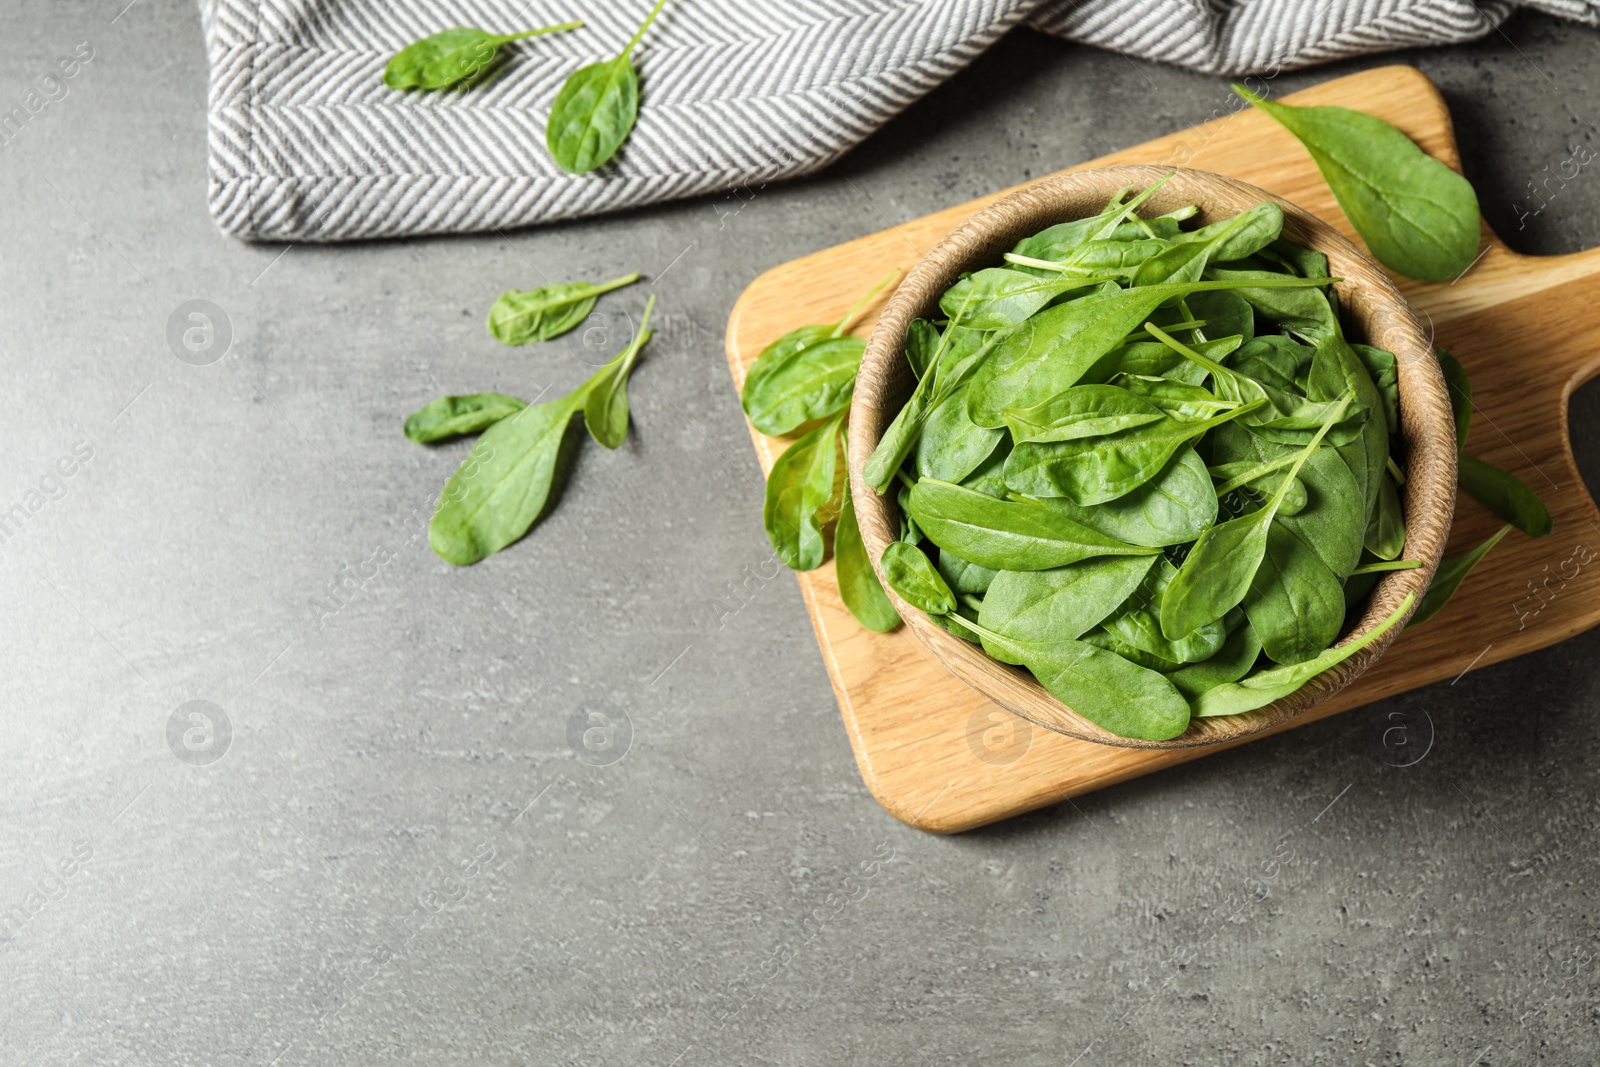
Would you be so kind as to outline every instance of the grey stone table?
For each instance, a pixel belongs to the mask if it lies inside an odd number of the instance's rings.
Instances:
[[[860,781],[794,581],[766,570],[759,476],[719,347],[723,318],[746,282],[778,262],[1203,119],[1225,100],[1222,81],[1017,33],[825,175],[737,200],[701,201],[510,235],[324,247],[247,246],[218,237],[204,211],[204,58],[192,3],[12,4],[0,17],[0,112],[85,41],[93,55],[0,149],[0,348],[4,361],[0,650],[0,1057],[6,1064],[534,1064],[1593,1063],[1597,1052],[1596,636],[953,840],[905,829],[877,807]],[[403,414],[445,391],[567,389],[611,350],[643,287],[607,300],[611,319],[536,351],[496,348],[481,326],[493,295],[545,276],[607,277],[638,268],[656,279],[662,329],[634,379],[635,433],[618,453],[583,452],[564,501],[533,537],[476,568],[451,570],[417,533],[464,446],[424,449],[399,435]],[[1526,186],[1600,135],[1600,34],[1521,16],[1475,47],[1410,55],[1449,95],[1488,218],[1521,251],[1572,251],[1600,240],[1600,179],[1586,170],[1536,214]],[[195,298],[216,304],[231,334],[225,357],[201,366],[174,357],[168,319]],[[1599,391],[1574,401],[1579,448],[1600,470]],[[1355,68],[1285,75],[1291,89]]]

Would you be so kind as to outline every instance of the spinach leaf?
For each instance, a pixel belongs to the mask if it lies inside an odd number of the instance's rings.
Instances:
[[[1158,556],[1095,558],[1052,569],[1022,572],[1005,570],[997,573],[989,584],[977,622],[1015,642],[1047,645],[1056,640],[1077,638],[1100,624],[1137,590]]]
[[[609,449],[617,449],[626,438],[629,421],[627,383],[640,352],[653,334],[647,327],[656,299],[653,293],[647,301],[637,332],[624,351],[600,369],[591,379],[584,407],[585,425],[596,442]]]
[[[1227,635],[1222,618],[1203,625],[1181,638],[1172,641],[1162,633],[1158,617],[1162,597],[1178,569],[1163,557],[1152,567],[1136,593],[1104,623],[1106,631],[1128,645],[1173,664],[1185,664],[1203,661],[1220,652]]]
[[[1464,367],[1453,355],[1441,348],[1436,348],[1435,352],[1446,382],[1456,429],[1458,452],[1464,449],[1470,424],[1472,408],[1472,388]]]
[[[1153,285],[1098,293],[1043,310],[1007,334],[973,376],[968,404],[970,417],[978,426],[1002,426],[1006,408],[1025,408],[1038,404],[1071,386],[1167,300],[1207,290],[1235,288],[1235,282],[1203,281],[1183,284]],[[1320,281],[1280,277],[1271,283],[1255,283],[1272,287],[1320,285]]]
[[[1179,736],[1188,728],[1191,714],[1188,702],[1166,676],[1084,641],[1061,641],[1039,650],[1030,650],[1024,662],[1043,687],[1066,706],[1107,731],[1127,739],[1166,740]]]
[[[586,282],[557,283],[526,291],[509,290],[501,294],[490,310],[487,323],[489,332],[502,344],[516,346],[552,339],[570,331],[586,319],[601,294],[635,283],[641,277],[634,272],[598,285]]]
[[[758,377],[754,365],[742,394],[743,406],[755,429],[772,437],[786,434],[805,423],[836,413],[849,404],[866,341],[855,337],[800,335],[798,330],[782,337],[766,350],[784,352],[789,357],[768,368]],[[812,327],[807,330],[820,330],[826,327]]]
[[[1221,261],[1236,260],[1252,254],[1277,239],[1282,230],[1283,216],[1278,204],[1268,201],[1230,218],[1213,223],[1198,230],[1180,234],[1168,248],[1143,262],[1133,274],[1132,285],[1145,286],[1161,283],[1198,281],[1212,258]]]
[[[1265,335],[1245,344],[1229,359],[1228,364],[1233,370],[1283,392],[1305,395],[1310,366],[1316,351],[1281,335]]]
[[[893,420],[864,466],[864,481],[881,494],[916,444],[931,412],[965,383],[984,363],[1001,334],[967,329],[951,323],[941,335],[939,346],[934,354],[930,371],[920,378],[911,396]]]
[[[912,320],[908,325],[905,346],[905,354],[915,376],[919,381],[926,377],[938,350],[940,335],[938,328],[927,319],[918,318]]]
[[[1397,360],[1393,353],[1367,345],[1351,342],[1350,347],[1361,360],[1382,397],[1387,425],[1392,432],[1399,427],[1399,393]]]
[[[964,383],[931,409],[916,447],[916,470],[920,477],[959,483],[980,466],[993,452],[1005,434],[1004,429],[979,427],[973,424],[967,414],[967,393],[968,385]]]
[[[414,42],[395,54],[384,68],[384,83],[394,89],[440,89],[463,83],[472,83],[495,65],[501,45],[534,36],[565,31],[582,27],[583,21],[573,20],[559,24],[515,34],[497,35],[472,27],[453,27]]]
[[[1279,664],[1292,664],[1312,659],[1330,646],[1337,637],[1347,611],[1340,580],[1314,551],[1286,528],[1273,523],[1268,529],[1265,555],[1241,604],[1267,656]]]
[[[1205,624],[1219,618],[1245,598],[1266,552],[1268,532],[1291,483],[1311,453],[1319,448],[1323,434],[1343,415],[1342,403],[1330,414],[1329,420],[1289,467],[1288,473],[1271,499],[1260,509],[1213,526],[1198,539],[1163,595],[1160,614],[1162,630],[1169,640],[1184,637]]]
[[[1162,470],[1179,448],[1229,420],[1249,413],[1264,402],[1258,400],[1206,420],[1183,421],[1163,415],[1161,420],[1088,441],[1017,443],[1004,466],[1006,485],[1018,492],[1039,497],[1063,497],[1082,506],[1114,500],[1142,485]]]
[[[440,397],[430,402],[407,418],[404,425],[405,436],[416,443],[430,443],[479,432],[504,418],[514,415],[526,406],[524,401],[505,394],[487,392],[475,394]]]
[[[1185,300],[1183,306],[1196,318],[1204,321],[1204,337],[1209,339],[1226,338],[1237,334],[1241,344],[1249,344],[1255,337],[1255,318],[1252,306],[1236,291],[1219,290],[1193,294]],[[1194,345],[1204,354],[1220,363],[1227,353],[1215,354],[1208,352],[1200,345]]]
[[[1046,643],[1017,640],[992,631],[977,622],[963,618],[959,624],[980,638],[990,655],[1004,662],[1025,665],[1047,691],[1072,710],[1106,730],[1123,737],[1157,740],[1174,738],[1186,730],[1191,717],[1188,702],[1163,675],[1086,640],[1051,639]]]
[[[937,561],[940,574],[957,594],[984,596],[987,592],[999,571],[972,563],[946,550],[940,550]]]
[[[894,541],[886,547],[880,562],[886,582],[905,602],[930,615],[936,616],[949,615],[956,611],[957,601],[954,594],[923,551],[915,545],[902,541]]]
[[[1039,503],[1081,525],[1128,544],[1149,547],[1164,547],[1191,543],[1216,521],[1219,503],[1209,474],[1194,448],[1185,446],[1152,478],[1122,496],[1090,506],[1080,506],[1062,497],[1040,499]]]
[[[1424,152],[1397,128],[1369,114],[1338,107],[1296,107],[1267,100],[1236,83],[1233,90],[1293,133],[1311,155],[1348,218],[1379,262],[1407,277],[1437,281],[1451,281],[1469,268],[1477,254],[1480,230],[1478,200],[1466,178]]]
[[[1239,402],[1220,399],[1204,387],[1162,377],[1120,374],[1109,383],[1148,401],[1169,416],[1190,421],[1204,419],[1232,409]],[[1092,386],[1076,386],[1072,391]]]
[[[842,601],[857,621],[870,630],[886,634],[901,623],[900,616],[884,592],[866,552],[850,495],[846,492],[835,532],[834,545],[837,581]]]
[[[923,479],[911,489],[906,509],[926,537],[937,546],[973,563],[999,570],[1018,571],[1055,568],[1096,556],[1117,555],[1151,556],[1160,550],[1154,547],[1129,545],[1076,522],[1036,501],[1005,501],[958,485]]]
[[[1409,593],[1392,614],[1364,637],[1325,651],[1313,659],[1252,674],[1239,681],[1215,686],[1195,697],[1193,714],[1198,717],[1240,714],[1258,709],[1296,691],[1316,677],[1347,659],[1386,633],[1410,606],[1416,597]]]
[[[1285,288],[1270,284],[1284,276],[1272,271],[1213,266],[1206,271],[1206,277],[1235,283],[1239,287],[1235,291],[1248,303],[1259,317],[1269,321],[1287,333],[1314,343],[1337,329],[1336,314],[1327,294],[1316,288]]]
[[[1463,454],[1458,457],[1458,477],[1461,488],[1505,521],[1530,536],[1537,538],[1549,534],[1553,528],[1553,521],[1547,508],[1525,483],[1514,475],[1470,455]]]
[[[838,495],[838,457],[844,412],[840,412],[790,445],[774,464],[766,483],[763,521],[770,541],[778,557],[792,570],[806,571],[818,568],[824,561],[827,549],[822,535],[823,515]]]
[[[458,567],[475,563],[521,538],[544,514],[551,499],[572,416],[582,409],[588,390],[587,383],[561,399],[530,406],[489,426],[445,486],[429,526],[429,541],[436,554]]]
[[[1003,413],[1014,442],[1060,442],[1103,436],[1161,421],[1168,417],[1163,410],[1143,397],[1115,385],[1072,386],[1041,404],[1028,408],[1008,408]]]
[[[1330,431],[1321,429],[1336,401],[1315,401],[1264,383],[1207,358],[1177,340],[1153,323],[1146,323],[1146,330],[1165,344],[1202,366],[1210,373],[1215,393],[1223,399],[1242,404],[1255,404],[1256,408],[1241,419],[1241,423],[1259,436],[1280,443],[1301,445],[1314,433],[1327,435],[1330,443],[1336,445],[1349,443],[1360,435],[1367,416],[1366,410],[1358,405],[1340,405],[1348,414]]]
[[[1402,507],[1395,482],[1387,470],[1379,474],[1380,484],[1377,506],[1370,517],[1364,535],[1364,547],[1375,556],[1383,560],[1390,560],[1399,556],[1404,547],[1406,532]]]
[[[644,22],[616,58],[581,68],[569,76],[555,99],[547,124],[547,147],[553,160],[566,171],[578,175],[595,169],[609,161],[630,134],[636,121],[638,101],[638,77],[630,57],[634,48],[659,13],[666,0],[658,0]]]
[[[1352,393],[1356,404],[1367,411],[1367,418],[1356,440],[1337,444],[1338,454],[1345,460],[1357,482],[1363,504],[1363,515],[1369,524],[1381,489],[1380,475],[1387,465],[1389,436],[1381,397],[1365,367],[1346,342],[1335,320],[1333,332],[1318,341],[1308,376],[1308,394],[1311,400],[1331,401]]]
[[[1444,559],[1440,564],[1424,595],[1416,613],[1408,623],[1408,627],[1421,625],[1431,619],[1448,603],[1472,569],[1486,556],[1513,527],[1509,522],[1480,545],[1466,553]]]
[[[1246,621],[1233,629],[1218,652],[1205,661],[1185,665],[1167,674],[1168,678],[1180,692],[1192,701],[1201,694],[1220,685],[1240,680],[1253,668],[1261,652],[1261,641]]]
[[[1291,516],[1281,506],[1277,520],[1311,546],[1336,575],[1348,574],[1361,555],[1366,521],[1359,488],[1345,460],[1334,450],[1320,449],[1307,458],[1297,477],[1306,490],[1306,505]],[[1208,439],[1216,461],[1293,462],[1295,450],[1264,440],[1230,423],[1220,428]],[[1293,492],[1284,498],[1287,505]]]
[[[939,307],[951,321],[970,329],[986,330],[1007,329],[1021,323],[1058,296],[1073,290],[1096,286],[1109,279],[1105,277],[1060,277],[1044,279],[1021,271],[1004,268],[984,268],[963,278],[942,295]]]
[[[741,393],[741,405],[755,429],[770,436],[781,436],[810,421],[829,416],[849,405],[865,341],[843,335],[867,303],[898,275],[896,270],[860,298],[836,324],[807,326],[790,331],[763,349],[749,369]],[[908,333],[908,351],[923,329],[932,332],[932,325],[916,319]]]

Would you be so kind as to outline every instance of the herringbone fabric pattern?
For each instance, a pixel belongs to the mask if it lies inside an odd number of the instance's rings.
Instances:
[[[224,232],[249,239],[330,240],[505,229],[805,174],[838,158],[902,108],[957,71],[1024,18],[1041,29],[1128,54],[1223,73],[1302,66],[1360,52],[1468,39],[1489,32],[1512,8],[1511,0],[1258,0],[1237,4],[1210,0],[671,0],[636,52],[643,98],[637,129],[617,158],[600,171],[576,177],[561,171],[545,153],[544,126],[550,103],[572,69],[615,55],[650,8],[648,1],[579,4],[549,0],[201,0],[211,73],[209,125],[211,211]],[[588,22],[583,30],[509,46],[508,61],[489,84],[461,92],[401,93],[385,87],[381,75],[390,54],[417,38],[457,24],[504,32],[551,24],[576,16]],[[1537,7],[1583,21],[1600,22],[1600,0],[1533,0]]]

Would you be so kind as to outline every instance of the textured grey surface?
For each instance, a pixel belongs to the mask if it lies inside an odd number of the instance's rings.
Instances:
[[[56,5],[30,0],[0,13],[0,104],[9,109],[82,40],[95,55],[0,151],[0,346],[5,382],[0,512],[44,490],[0,555],[0,1060],[6,1063],[653,1063],[1086,1063],[1585,1064],[1596,1058],[1596,635],[990,829],[946,840],[902,828],[861,785],[794,582],[767,569],[758,473],[720,353],[720,325],[742,285],[782,260],[1199,120],[1226,102],[1220,82],[1020,33],[826,174],[801,184],[516,235],[333,247],[244,246],[218,237],[205,213],[204,67],[194,10],[182,0]],[[531,539],[473,569],[451,571],[413,533],[464,448],[412,446],[397,432],[404,413],[441,391],[568,388],[617,341],[578,333],[534,351],[497,349],[480,320],[501,288],[634,270],[656,277],[664,326],[634,380],[636,433],[618,454],[586,449],[562,504]],[[1519,231],[1528,182],[1598,137],[1600,36],[1525,15],[1479,46],[1414,57],[1449,93],[1489,218],[1523,251],[1570,251],[1600,240],[1600,183],[1587,171]],[[165,340],[169,315],[191,298],[215,302],[232,322],[232,351],[208,367],[178,361]],[[221,760],[200,767],[174,757],[168,719],[191,699],[220,705],[233,731]],[[607,707],[632,736],[625,755],[603,766],[570,730],[574,712]],[[1590,477],[1600,469],[1600,392],[1581,392],[1573,416]],[[93,455],[68,478],[50,476],[81,441]],[[611,314],[643,306],[643,286],[606,301]],[[1284,77],[1291,88],[1337,71]]]

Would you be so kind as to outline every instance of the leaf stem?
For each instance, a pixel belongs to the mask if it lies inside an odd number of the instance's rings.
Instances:
[[[1199,319],[1190,319],[1185,321],[1172,324],[1166,329],[1171,330],[1185,330],[1196,331],[1205,326],[1207,320]],[[1127,335],[1122,339],[1121,344],[1128,344],[1143,339],[1147,339],[1151,336],[1142,328]]]
[[[1126,204],[1094,233],[1090,239],[1103,239],[1110,236],[1120,224],[1169,180],[1175,175],[1176,171],[1172,171],[1160,178]]]
[[[649,15],[619,55],[619,59],[627,57],[656,18],[667,0],[657,0]]]
[[[1386,458],[1387,469],[1396,482],[1397,486],[1402,486],[1406,484],[1406,476],[1403,470],[1400,468],[1391,455]]]
[[[1360,566],[1350,572],[1351,576],[1402,570],[1415,569],[1422,566],[1422,560],[1403,559],[1391,561],[1380,561]]]
[[[1228,369],[1200,354],[1177,340],[1152,322],[1147,321],[1144,325],[1144,330],[1187,358],[1208,370],[1212,374],[1219,377],[1229,373]]]
[[[1315,434],[1307,446],[1296,455],[1287,475],[1283,479],[1267,506],[1275,515],[1289,489],[1305,462],[1320,446],[1322,441],[1330,429],[1342,419],[1346,410],[1353,399],[1354,393],[1346,393],[1339,400],[1333,411]]]
[[[841,337],[870,301],[892,281],[900,274],[899,268],[894,268],[887,276],[856,302],[834,328],[831,337]]]
[[[1295,453],[1289,453],[1261,464],[1254,468],[1216,488],[1216,493],[1219,497],[1294,463]]]
[[[501,43],[508,43],[540,35],[567,31],[583,27],[585,23],[581,20],[574,19],[563,23],[515,34],[503,35],[499,38]]]
[[[631,273],[603,283],[596,284],[589,295],[600,295],[637,282],[641,278],[639,273]],[[653,303],[654,297],[646,304]]]

